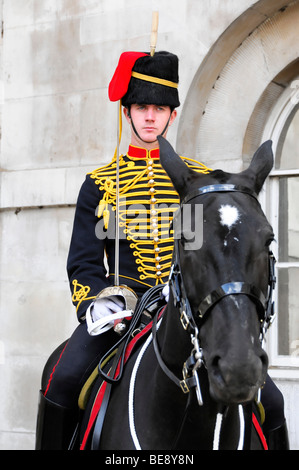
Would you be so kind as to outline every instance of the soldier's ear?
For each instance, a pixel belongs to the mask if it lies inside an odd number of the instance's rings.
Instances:
[[[131,118],[131,116],[129,107],[124,107],[123,109],[123,113],[125,117],[129,124],[130,124]]]

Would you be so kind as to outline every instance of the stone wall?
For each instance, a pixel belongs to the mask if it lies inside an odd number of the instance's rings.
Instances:
[[[34,449],[34,442],[38,392],[43,365],[54,348],[70,335],[77,323],[75,312],[72,306],[65,267],[77,194],[87,172],[111,160],[116,144],[116,105],[108,101],[107,88],[120,54],[125,50],[149,50],[152,10],[159,10],[159,30],[157,50],[169,50],[178,54],[180,61],[180,95],[182,104],[178,119],[168,134],[171,143],[178,146],[186,156],[194,157],[197,147],[196,139],[190,143],[190,136],[199,125],[201,116],[220,66],[224,66],[242,32],[246,34],[280,8],[283,2],[253,2],[249,0],[212,0],[208,2],[189,0],[99,0],[1,0],[0,75],[1,144],[0,163],[0,318],[0,449]],[[239,24],[234,36],[219,46],[219,39],[241,16],[244,29]],[[292,426],[295,446],[299,447],[298,420]],[[125,152],[128,142],[128,132],[124,126],[121,150]],[[199,101],[191,103],[195,85],[202,91]],[[214,61],[215,67],[210,66],[212,55],[221,59]],[[207,152],[206,165],[210,163]],[[242,164],[241,154],[237,164]]]

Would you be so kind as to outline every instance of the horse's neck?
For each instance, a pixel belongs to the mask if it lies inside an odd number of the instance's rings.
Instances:
[[[169,303],[168,304],[163,317],[157,335],[162,358],[168,366],[173,372],[179,371],[181,374],[184,363],[190,354],[192,347],[190,335],[184,330],[180,320],[179,310]]]
[[[244,446],[245,419],[244,414],[239,405],[233,405],[228,408],[225,408],[217,404],[211,397],[209,393],[209,384],[207,371],[203,365],[198,372],[200,386],[203,402],[202,407],[198,404],[194,390],[188,393],[193,395],[189,401],[190,405],[188,410],[188,396],[180,401],[182,408],[185,408],[186,416],[186,422],[179,432],[182,434],[179,440],[184,439],[178,444],[183,446],[194,445],[204,448],[225,448],[232,449]],[[158,340],[162,359],[167,365],[178,377],[182,378],[182,371],[184,363],[190,355],[192,348],[191,339],[190,335],[183,328],[180,321],[179,313],[176,308],[169,304],[160,325],[158,332]],[[168,378],[160,369],[159,378],[160,388],[164,380],[167,385]],[[192,433],[187,432],[192,428]],[[183,397],[184,393],[180,391]],[[194,437],[194,443],[191,442]]]
[[[191,341],[191,334],[184,329],[180,319],[180,313],[172,304],[168,304],[167,308],[160,323],[157,335],[157,341],[161,359],[171,373],[175,375],[177,379],[183,382],[185,369],[185,365],[188,361],[194,348],[194,344]],[[198,370],[199,386],[199,391],[204,400],[204,407],[200,406],[196,398],[195,411],[197,412],[199,408],[203,410],[205,415],[206,411],[210,417],[213,413],[216,417],[218,406],[211,398],[209,392],[209,385],[208,376],[206,368],[202,365]],[[184,409],[190,402],[193,407],[193,400],[188,400],[188,391],[186,394],[186,389],[183,384],[181,386],[176,383],[176,395],[178,399],[178,403]],[[162,383],[166,390],[169,385],[169,374],[162,369],[157,360],[156,367],[156,374],[158,374],[159,388],[160,390]],[[194,388],[191,395],[197,390]]]

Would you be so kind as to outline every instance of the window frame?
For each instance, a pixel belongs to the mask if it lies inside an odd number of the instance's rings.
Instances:
[[[274,159],[276,158],[285,134],[285,129],[293,113],[299,102],[298,92],[294,86],[294,82],[299,84],[299,82],[294,80],[284,91],[274,106],[271,112],[264,130],[262,141],[272,140],[272,144]],[[299,355],[297,351],[292,355],[278,355],[278,322],[276,317],[267,334],[265,346],[269,357],[270,372],[272,377],[283,378],[299,378]],[[263,209],[278,238],[279,187],[279,177],[286,177],[299,176],[299,168],[295,169],[285,170],[275,169],[275,165],[270,173],[260,197],[260,201]],[[278,240],[272,243],[271,248],[277,261],[276,265],[278,273],[279,268],[294,267],[299,268],[299,262],[280,262],[278,256]],[[274,298],[275,306],[278,306],[278,289],[276,288],[274,292]],[[280,313],[276,310],[278,315]]]

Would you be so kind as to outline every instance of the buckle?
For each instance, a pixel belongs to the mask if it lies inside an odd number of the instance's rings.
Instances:
[[[180,320],[184,329],[187,330],[189,325],[190,324],[189,319],[187,315],[185,310],[182,310],[180,318]]]
[[[185,380],[186,379],[180,381],[180,386],[183,392],[183,393],[187,394],[185,393],[189,393],[190,390]]]
[[[190,390],[188,385],[187,382],[188,376],[189,378],[188,370],[186,362],[185,362],[183,366],[182,375],[183,373],[183,380],[180,381],[180,386],[183,392],[185,393],[189,393]]]

